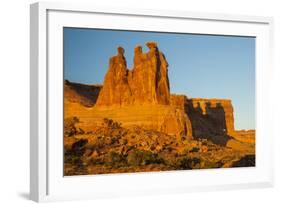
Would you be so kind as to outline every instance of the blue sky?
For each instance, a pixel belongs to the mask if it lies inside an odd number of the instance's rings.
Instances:
[[[251,37],[224,36],[212,35],[142,32],[90,29],[64,28],[64,78],[74,82],[88,83],[93,84],[102,84],[104,76],[108,68],[108,61],[111,56],[116,55],[118,46],[122,46],[125,50],[125,56],[127,60],[128,68],[131,69],[133,61],[134,47],[138,44],[143,46],[143,52],[147,51],[145,44],[148,41],[156,41],[160,50],[164,53],[169,64],[169,76],[171,93],[185,94],[189,97],[216,98],[224,98],[231,99],[234,107],[235,129],[255,129],[255,38]]]

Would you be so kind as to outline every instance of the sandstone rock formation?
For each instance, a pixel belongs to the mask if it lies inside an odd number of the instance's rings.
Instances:
[[[168,65],[164,55],[159,51],[156,42],[149,42],[146,44],[149,49],[149,53],[143,53],[140,45],[135,48],[134,59],[134,65],[132,70],[128,70],[125,57],[124,56],[124,49],[118,46],[118,54],[110,59],[108,71],[105,77],[104,84],[96,104],[97,107],[120,107],[128,105],[160,104],[167,105],[169,104],[170,90],[169,86],[168,71],[167,69]]]
[[[211,140],[216,143],[220,144],[225,145],[230,138],[235,134],[234,125],[233,109],[232,104],[230,100],[222,99],[214,99],[192,98],[188,99],[185,95],[176,95],[172,94],[170,100],[170,104],[184,110],[187,114],[189,118],[194,139],[195,138],[203,138]]]
[[[118,54],[109,59],[109,67],[104,80],[103,86],[98,97],[94,110],[106,112],[108,113],[102,116],[113,119],[120,122],[124,125],[136,124],[147,129],[154,129],[162,132],[179,136],[184,135],[191,138],[192,134],[191,124],[188,117],[183,109],[178,109],[174,106],[170,106],[170,90],[168,74],[168,64],[163,53],[160,52],[155,42],[149,42],[146,44],[149,49],[148,53],[142,53],[142,46],[136,46],[134,53],[134,64],[132,70],[128,70],[123,48],[119,47],[117,48]]]
[[[123,47],[118,47],[116,56],[110,57],[109,66],[102,85],[88,85],[70,82],[66,80],[64,84],[64,175],[117,173],[127,172],[214,168],[224,167],[255,166],[255,130],[235,130],[234,126],[233,107],[230,99],[213,99],[191,98],[185,95],[171,94],[169,85],[168,64],[163,53],[158,48],[156,42],[149,42],[145,45],[150,49],[147,53],[143,53],[141,45],[136,47],[134,53],[134,64],[132,70],[128,70]]]
[[[102,85],[88,85],[77,83],[70,82],[67,80],[65,80],[64,83],[64,101],[66,102],[79,103],[87,107],[91,107],[95,105],[101,89],[102,87]]]
[[[168,72],[168,64],[166,60],[164,55],[158,50],[156,42],[149,42],[146,44],[149,49],[149,53],[143,53],[141,47],[137,46],[135,49],[134,63],[134,67],[129,76],[129,82],[131,87],[134,100],[134,104],[162,104],[166,105],[169,104],[170,89],[169,85]]]
[[[216,142],[224,145],[229,140],[232,135],[234,131],[234,127],[233,108],[230,100],[220,99],[203,99],[194,98],[190,99],[185,107],[186,111],[189,115],[192,124],[193,136],[196,138],[206,138],[212,140]]]
[[[131,97],[132,95],[130,87],[128,83],[128,72],[126,60],[124,56],[124,49],[120,47],[118,47],[118,53],[117,55],[110,58],[109,63],[109,67],[108,71],[105,76],[103,87],[100,93],[96,103],[96,106],[108,106],[106,107],[117,105],[121,106],[122,105],[126,105],[131,104],[132,99]]]
[[[190,138],[204,138],[212,141],[216,143],[225,145],[232,136],[242,136],[235,132],[234,125],[233,108],[230,100],[222,99],[213,99],[189,98],[184,95],[180,95],[170,94],[170,90],[168,72],[168,64],[164,55],[158,48],[156,42],[149,42],[146,44],[149,49],[148,53],[143,53],[141,45],[136,46],[134,52],[134,64],[132,70],[128,70],[126,60],[124,56],[124,50],[121,46],[117,48],[117,55],[110,58],[108,71],[105,76],[103,86],[91,86],[73,83],[66,81],[65,86],[65,101],[71,103],[65,107],[65,112],[67,116],[83,115],[85,117],[84,122],[85,129],[93,127],[96,124],[100,124],[104,118],[109,118],[121,123],[124,127],[135,125],[140,126],[146,129],[153,129],[170,135],[183,136]],[[85,110],[82,106],[91,107],[91,110]],[[84,106],[76,105],[77,102]]]
[[[220,99],[207,99],[197,98],[193,98],[189,100],[189,104],[190,106],[188,107],[189,111],[194,110],[201,112],[200,114],[204,116],[207,116],[216,120],[216,121],[221,121],[216,123],[221,125],[222,129],[221,130],[222,133],[225,133],[231,135],[234,131],[234,126],[233,107],[231,101],[232,100]]]

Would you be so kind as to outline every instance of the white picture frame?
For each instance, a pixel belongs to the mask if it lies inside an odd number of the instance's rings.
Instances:
[[[269,93],[271,86],[272,68],[273,19],[269,17],[247,16],[177,11],[165,11],[116,8],[98,8],[94,5],[88,4],[54,3],[39,2],[31,5],[30,14],[30,114],[31,123],[30,132],[30,199],[38,202],[58,200],[65,200],[121,196],[199,191],[260,187],[268,187],[273,186],[273,164],[272,160],[273,140],[272,126],[269,119],[272,119],[271,114],[265,109],[271,105]],[[62,37],[61,33],[63,26],[97,28],[104,28],[134,30],[177,32],[232,35],[255,36],[257,40],[256,53],[256,157],[256,167],[252,168],[220,169],[206,170],[176,171],[148,173],[119,174],[84,176],[64,177],[62,170],[62,129],[62,60]]]

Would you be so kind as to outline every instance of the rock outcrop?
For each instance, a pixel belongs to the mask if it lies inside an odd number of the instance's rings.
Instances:
[[[146,44],[149,49],[149,53],[143,53],[140,45],[135,48],[134,61],[134,66],[133,70],[129,74],[129,83],[133,94],[134,104],[159,104],[168,105],[169,103],[170,91],[168,75],[168,64],[166,60],[164,55],[158,50],[156,42],[149,42]]]
[[[231,100],[219,99],[209,99],[195,98],[191,98],[186,105],[185,109],[188,114],[191,121],[193,134],[194,138],[203,138],[208,139],[218,144],[225,145],[232,135],[234,131],[234,124],[233,109],[232,105]]]
[[[193,119],[195,125],[198,121],[205,121],[211,126],[209,127],[214,127],[216,131],[215,130],[216,134],[226,134],[231,135],[234,131],[234,126],[233,107],[231,101],[232,100],[220,99],[207,99],[197,98],[193,98],[188,100],[188,104],[186,107],[186,111],[195,118],[199,117],[201,120],[197,119]],[[202,130],[201,126],[199,129],[193,129],[196,130]],[[202,133],[201,135],[206,135],[206,133]],[[197,135],[195,134],[200,131],[197,131],[193,134]]]
[[[128,70],[123,48],[118,47],[116,56],[110,57],[109,66],[102,85],[87,85],[65,81],[64,88],[64,175],[97,174],[148,171],[155,171],[236,167],[255,166],[255,130],[247,130],[235,131],[234,126],[233,107],[231,101],[226,99],[213,99],[191,98],[187,96],[170,93],[168,70],[168,64],[163,53],[158,48],[156,43],[148,41],[149,52],[143,54],[141,46],[136,47],[134,53],[134,64],[132,69]]]
[[[147,129],[154,129],[169,134],[173,134],[178,136],[185,135],[191,138],[192,134],[191,125],[187,115],[183,110],[170,105],[170,90],[168,74],[168,64],[163,53],[160,52],[155,42],[149,42],[146,44],[149,49],[148,53],[142,53],[142,46],[136,46],[134,53],[134,64],[132,70],[128,70],[123,48],[119,47],[117,48],[118,54],[109,59],[109,67],[104,80],[103,87],[101,90],[94,109],[98,112],[100,110],[110,110],[109,114],[103,116],[121,122],[124,126],[132,124],[141,126]],[[141,112],[136,111],[136,106],[143,106],[141,107],[137,107]],[[148,106],[147,112],[144,106]]]
[[[159,51],[156,43],[152,42],[146,44],[149,49],[149,53],[143,53],[141,45],[135,48],[134,59],[134,66],[132,70],[128,70],[126,60],[124,56],[124,49],[120,47],[118,49],[118,54],[110,59],[107,73],[105,77],[103,87],[97,101],[96,106],[99,107],[120,107],[130,105],[158,104],[167,105],[169,104],[170,92],[168,74],[168,64],[164,55]]]
[[[231,100],[221,99],[214,99],[192,98],[188,99],[185,95],[176,95],[172,94],[170,98],[170,104],[180,109],[183,109],[188,116],[191,124],[192,133],[194,138],[201,138],[210,140],[218,144],[225,145],[230,138],[235,135],[234,122],[233,112],[233,108]]]
[[[230,138],[235,135],[234,123],[233,114],[233,108],[230,100],[222,99],[212,99],[190,98],[184,95],[180,95],[170,94],[170,90],[168,72],[168,63],[163,53],[158,48],[156,42],[149,42],[146,44],[149,49],[148,53],[143,53],[141,45],[136,46],[134,52],[134,62],[132,70],[128,70],[126,60],[124,56],[124,50],[121,46],[117,48],[117,55],[110,58],[108,71],[105,76],[103,86],[90,86],[66,82],[65,99],[72,103],[80,102],[83,106],[90,107],[92,109],[84,112],[84,108],[73,104],[66,106],[65,113],[70,116],[83,113],[85,123],[86,127],[91,127],[102,122],[104,118],[109,118],[121,123],[124,126],[138,125],[146,129],[151,129],[171,135],[182,136],[186,136],[189,138],[202,138],[211,140],[216,143],[225,145]],[[67,96],[80,99],[74,100]]]
[[[91,107],[95,105],[100,92],[102,87],[102,85],[88,85],[77,83],[70,82],[67,80],[65,80],[64,83],[64,101],[67,102],[78,103],[82,105],[87,107]]]
[[[108,107],[110,106],[119,105],[119,106],[131,104],[132,100],[132,93],[130,87],[128,83],[128,72],[126,60],[124,56],[124,49],[120,47],[118,47],[118,53],[117,55],[110,58],[109,63],[109,68],[105,76],[103,86],[96,103],[96,106],[104,106]]]

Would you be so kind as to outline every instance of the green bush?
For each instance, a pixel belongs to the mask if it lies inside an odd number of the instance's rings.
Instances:
[[[201,150],[197,147],[193,147],[189,152],[199,152]]]
[[[180,161],[179,168],[180,169],[186,170],[200,168],[200,159],[198,158],[190,158],[186,157],[184,158]]]
[[[85,139],[81,139],[74,143],[73,143],[70,149],[65,149],[64,152],[65,161],[69,162],[70,163],[77,164],[79,161],[79,164],[81,160],[80,158],[82,157],[86,150],[86,145],[88,142],[89,141]]]
[[[79,118],[78,118],[74,116],[75,117],[71,117],[64,119],[64,136],[69,137],[73,136],[80,133],[84,133],[84,132],[81,128],[77,129],[76,125],[79,121]]]
[[[223,163],[220,161],[216,162],[212,161],[204,161],[204,163],[202,167],[202,168],[206,169],[213,168],[219,168],[223,166]]]
[[[89,165],[103,165],[105,163],[104,160],[100,159],[102,158],[96,157],[98,158],[91,158],[88,162]]]
[[[128,154],[127,159],[127,163],[132,166],[146,165],[151,164],[159,164],[163,162],[163,159],[158,156],[158,154],[150,152],[150,151],[137,150],[133,150],[129,153]]]
[[[114,128],[112,129],[121,128],[121,123],[115,122],[111,119],[105,118],[103,120],[103,124],[105,127]]]
[[[123,155],[113,151],[111,152],[110,153],[110,161],[114,164],[119,163],[124,161],[124,159]]]

